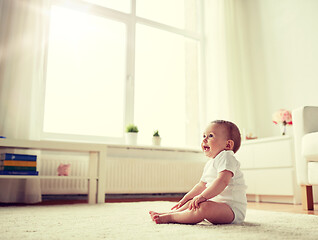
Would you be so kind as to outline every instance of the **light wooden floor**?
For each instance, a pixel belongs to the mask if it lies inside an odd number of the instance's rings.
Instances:
[[[264,203],[248,202],[247,208],[253,209],[269,211],[284,212],[314,215],[318,215],[318,204],[315,204],[314,209],[316,210],[311,211],[303,210],[301,205],[286,204],[278,203]],[[167,199],[167,197],[163,198],[157,197],[159,198],[151,198],[153,199],[145,198],[139,198],[117,199],[106,199],[105,203],[110,202],[128,202],[149,201],[172,201],[177,202],[181,199],[172,197]],[[47,200],[40,203],[34,204],[32,205],[54,205],[75,204],[87,204],[87,200]],[[28,204],[4,203],[0,203],[0,207],[28,205]]]
[[[318,204],[315,204],[314,209],[313,211],[303,210],[301,205],[286,204],[276,203],[262,203],[248,202],[248,208],[251,209],[266,210],[270,211],[283,212],[297,213],[301,214],[318,215]]]

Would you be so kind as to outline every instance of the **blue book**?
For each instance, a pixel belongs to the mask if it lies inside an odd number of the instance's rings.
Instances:
[[[36,167],[32,167],[18,166],[0,166],[0,171],[36,171]]]
[[[0,157],[0,160],[11,160],[28,161],[36,161],[37,157],[37,155],[20,154],[6,153],[2,153]]]
[[[33,175],[37,176],[38,175],[38,171],[0,171],[0,175]]]

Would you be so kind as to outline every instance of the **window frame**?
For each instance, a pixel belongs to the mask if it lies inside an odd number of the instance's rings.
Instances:
[[[205,92],[206,87],[205,72],[205,54],[204,29],[203,0],[197,0],[197,6],[198,12],[197,16],[198,32],[193,32],[164,24],[140,17],[136,16],[136,0],[131,0],[131,9],[130,13],[121,12],[116,10],[96,5],[79,0],[51,0],[50,7],[55,6],[68,8],[112,20],[117,21],[126,25],[127,32],[126,33],[127,38],[126,41],[126,76],[124,90],[124,113],[122,137],[117,138],[104,136],[99,136],[71,134],[44,132],[43,127],[44,124],[45,90],[43,96],[42,116],[40,126],[41,124],[41,139],[48,140],[67,140],[78,141],[101,142],[110,142],[116,144],[124,144],[124,130],[127,125],[134,122],[134,98],[135,76],[135,57],[136,25],[140,24],[144,25],[179,35],[199,42],[200,48],[199,53],[199,74],[198,78],[199,82],[199,98],[200,125],[205,124],[206,114],[206,108],[205,101],[206,97]],[[44,68],[44,89],[46,80],[48,57],[49,35],[50,21],[48,17],[47,24],[46,41],[45,45]]]

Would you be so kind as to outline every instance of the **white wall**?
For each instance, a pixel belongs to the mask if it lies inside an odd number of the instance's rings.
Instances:
[[[303,105],[318,105],[318,0],[205,0],[205,24],[207,84],[207,120],[225,116],[238,123],[240,128],[250,130],[260,138],[280,135],[280,128],[272,122],[272,114],[279,109],[283,108],[292,110]],[[288,127],[288,133],[292,135],[292,128]],[[318,199],[317,193],[315,199]]]
[[[279,134],[279,128],[272,123],[271,118],[272,113],[281,108],[285,108],[291,110],[302,105],[318,105],[318,5],[318,0],[249,0],[241,2],[245,8],[245,13],[247,13],[247,22],[248,36],[250,47],[249,51],[250,55],[251,71],[255,100],[255,108],[256,132],[259,137],[265,137]]]

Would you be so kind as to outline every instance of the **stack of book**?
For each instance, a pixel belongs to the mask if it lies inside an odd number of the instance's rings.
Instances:
[[[36,171],[37,165],[37,156],[35,155],[24,154],[2,153],[0,156],[0,175],[38,175],[38,171]]]

